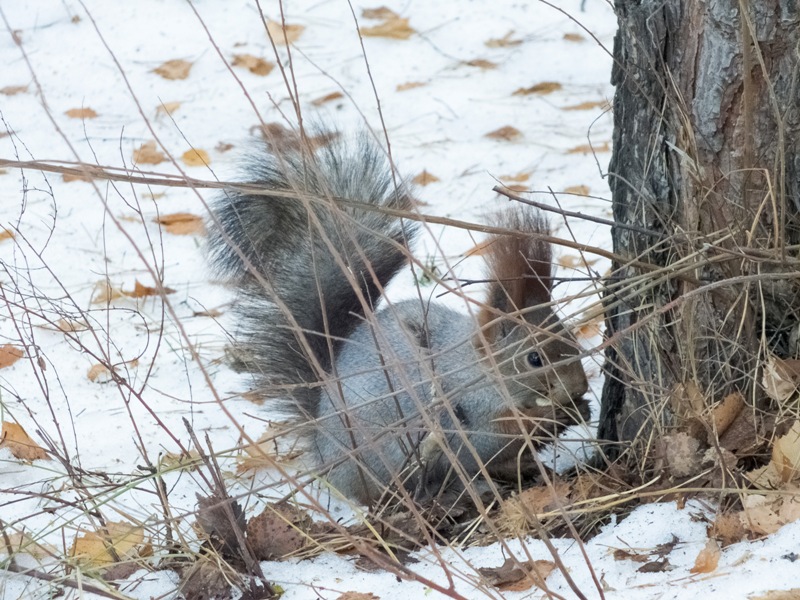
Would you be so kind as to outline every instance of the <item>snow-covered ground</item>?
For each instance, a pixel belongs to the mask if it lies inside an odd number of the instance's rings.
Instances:
[[[293,0],[281,5],[293,36],[290,56],[282,45],[283,79],[254,0],[142,0],[122,3],[93,0],[0,0],[0,159],[94,164],[153,177],[180,174],[207,182],[237,179],[237,162],[262,124],[294,122],[296,113],[286,89],[296,95],[305,120],[344,130],[386,128],[397,167],[410,179],[426,172],[437,179],[415,190],[426,214],[479,223],[507,201],[491,191],[499,182],[535,191],[534,200],[609,219],[611,206],[605,178],[612,137],[610,55],[616,23],[611,6],[600,0],[545,2],[510,0],[391,0],[384,3],[410,27],[403,38],[401,22],[363,16],[379,4],[349,4],[344,0]],[[263,497],[279,498],[286,489],[279,482],[269,487],[269,474],[236,473],[242,440],[261,438],[275,414],[247,399],[248,379],[231,371],[224,360],[230,291],[212,279],[204,258],[202,232],[175,234],[174,214],[190,229],[206,214],[209,189],[76,178],[69,175],[0,165],[0,225],[15,235],[0,242],[0,344],[24,349],[22,359],[0,370],[2,421],[21,424],[35,443],[68,460],[22,460],[0,447],[0,514],[4,536],[40,544],[17,556],[15,564],[47,571],[47,552],[64,557],[80,531],[97,529],[96,513],[111,521],[144,524],[146,536],[162,527],[164,511],[150,467],[174,465],[176,454],[193,447],[184,418],[200,438],[208,435],[235,492],[258,486],[263,496],[242,496],[248,516],[257,513]],[[800,569],[794,561],[800,542],[800,526],[794,522],[763,541],[738,543],[723,549],[718,567],[705,575],[689,573],[707,540],[704,506],[645,505],[584,544],[587,560],[574,540],[553,540],[572,579],[585,596],[627,599],[716,597],[747,598],[760,591],[800,587]],[[381,598],[443,597],[420,583],[358,570],[350,557],[326,554],[310,560],[263,564],[265,575],[285,590],[284,598],[337,598],[346,591],[370,592]],[[447,588],[446,570],[455,574],[455,590],[465,597],[548,597],[539,589],[505,593],[481,583],[475,569],[499,566],[510,551],[522,560],[552,558],[541,540],[529,538],[489,546],[421,553],[411,570]],[[415,248],[418,257],[444,275],[452,266],[460,277],[480,277],[480,258],[462,258],[482,238],[466,230],[431,226]],[[190,538],[196,492],[209,493],[203,470],[171,469],[163,478],[178,536]],[[133,598],[168,598],[177,584],[173,573],[138,571],[123,592]],[[551,217],[558,237],[609,249],[608,229],[583,220]],[[0,578],[1,598],[50,597],[56,585],[23,574]],[[665,571],[646,573],[614,550],[643,554],[674,541]],[[607,271],[608,262],[587,254],[592,272],[587,274],[576,251],[563,249],[559,258],[564,274],[578,278]],[[558,569],[546,581],[554,597],[575,597]],[[414,292],[416,281],[406,272],[390,287],[394,298]],[[602,385],[597,355],[585,361],[595,399]],[[557,287],[559,297],[593,289],[586,279]],[[354,15],[362,28],[385,25],[390,36],[359,38]],[[165,299],[146,293],[159,273],[172,292]],[[281,20],[278,0],[260,2],[267,18]],[[593,298],[567,304],[565,316],[578,317]],[[96,365],[115,364],[118,380]],[[65,587],[66,598],[80,593]]]

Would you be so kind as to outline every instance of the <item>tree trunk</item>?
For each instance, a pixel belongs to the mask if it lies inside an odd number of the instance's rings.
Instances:
[[[800,241],[800,10],[799,0],[724,0],[709,3],[686,0],[616,0],[620,29],[615,40],[612,82],[616,87],[614,149],[609,170],[615,224],[612,233],[615,254],[626,259],[615,262],[605,297],[607,329],[606,381],[602,397],[599,436],[604,440],[632,442],[640,457],[660,428],[681,425],[686,417],[696,418],[713,403],[738,390],[752,407],[766,407],[758,370],[768,352],[784,357],[797,353],[795,332],[800,318],[800,271],[797,246]]]

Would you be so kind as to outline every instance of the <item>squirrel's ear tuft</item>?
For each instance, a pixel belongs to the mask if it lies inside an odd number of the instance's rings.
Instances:
[[[550,234],[547,222],[536,209],[519,206],[498,215],[493,224],[508,230],[509,234],[496,234],[487,241],[487,261],[489,269],[488,277],[491,281],[487,297],[487,304],[479,315],[479,324],[483,328],[487,341],[496,341],[501,332],[499,326],[488,325],[504,313],[511,313],[534,306],[550,302],[552,283],[552,250],[549,243],[542,240],[540,236]]]

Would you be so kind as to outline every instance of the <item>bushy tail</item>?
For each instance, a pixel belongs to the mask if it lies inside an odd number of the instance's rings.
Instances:
[[[366,307],[376,304],[383,288],[408,259],[403,247],[416,233],[416,224],[382,212],[380,208],[411,210],[412,198],[395,179],[383,151],[364,134],[353,143],[328,135],[328,143],[315,151],[297,139],[283,140],[280,148],[267,148],[249,162],[248,177],[263,193],[228,192],[215,203],[209,241],[212,263],[239,286],[242,293],[239,305],[238,355],[247,370],[257,373],[264,395],[292,397],[296,408],[314,416],[319,391],[314,386],[331,367],[335,350],[363,317]],[[379,210],[364,210],[336,200],[367,204]]]

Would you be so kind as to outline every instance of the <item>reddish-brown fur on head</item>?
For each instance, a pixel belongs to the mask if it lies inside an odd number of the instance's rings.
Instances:
[[[537,235],[549,235],[549,228],[545,219],[532,208],[519,206],[501,213],[494,224],[513,232],[508,235],[495,235],[487,243],[487,262],[490,270],[489,277],[492,281],[488,292],[487,305],[479,313],[479,322],[488,340],[496,341],[498,325],[489,325],[502,314],[513,313],[522,309],[550,302],[552,283],[552,252],[550,244]]]

